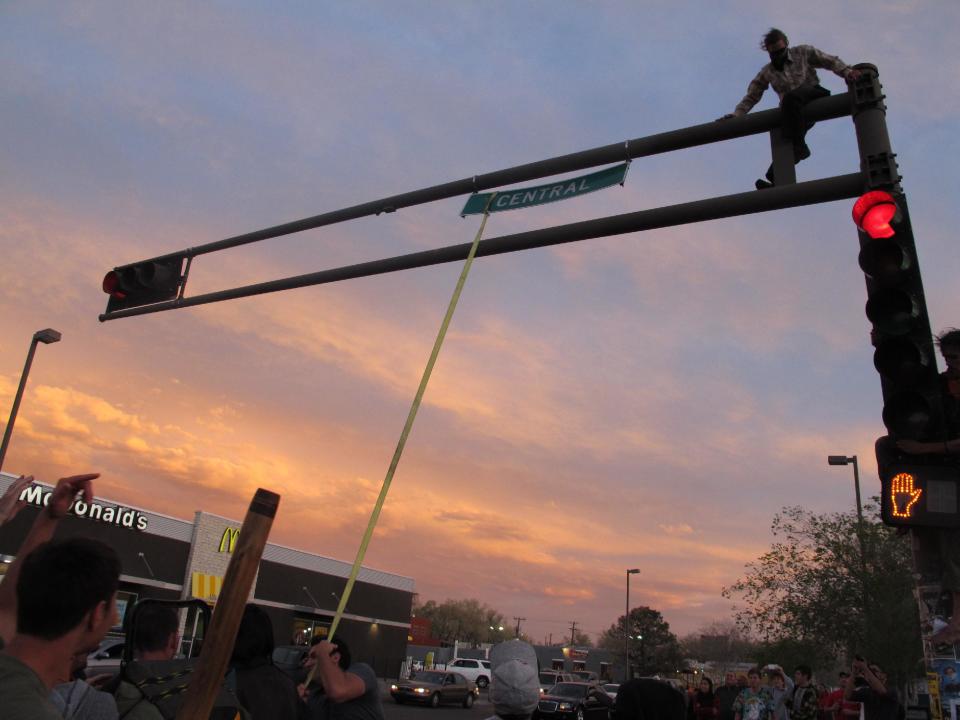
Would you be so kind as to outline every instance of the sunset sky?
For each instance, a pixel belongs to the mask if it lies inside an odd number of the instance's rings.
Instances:
[[[890,133],[908,195],[934,331],[960,323],[958,228],[960,224],[960,58],[954,48],[960,5],[955,2],[665,2],[496,2],[385,0],[374,2],[53,2],[8,0],[0,5],[0,420],[5,423],[33,331],[50,326],[63,332],[62,343],[39,348],[4,469],[48,481],[80,471],[100,471],[99,494],[185,519],[199,509],[239,519],[257,486],[282,493],[271,541],[352,562],[460,269],[452,264],[105,323],[101,278],[111,267],[374,199],[541,159],[711,121],[731,111],[766,58],[757,44],[771,24],[846,61],[876,63],[886,93]],[[866,496],[878,492],[872,442],[883,430],[850,201],[479,259],[473,268],[367,556],[367,565],[414,577],[421,600],[475,597],[522,623],[534,640],[565,634],[571,621],[596,637],[624,612],[625,568],[635,567],[630,600],[657,608],[680,635],[732,614],[721,593],[771,543],[770,522],[778,508],[799,503],[817,512],[853,507],[852,470],[826,466],[827,454],[858,454]],[[199,257],[191,273],[188,295],[472,240],[480,219],[460,219],[461,197]],[[766,135],[634,161],[625,186],[544,207],[492,216],[487,237],[749,190],[770,161]],[[814,156],[797,168],[802,181],[857,171],[858,161],[852,122],[846,117],[818,125],[808,138]],[[841,79],[821,71],[823,85],[842,93]],[[770,90],[758,110],[776,106]]]

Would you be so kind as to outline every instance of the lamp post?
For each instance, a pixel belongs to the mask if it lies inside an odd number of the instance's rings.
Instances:
[[[864,610],[864,622],[866,627],[865,632],[869,627],[869,610],[866,577],[867,572],[865,543],[863,531],[863,520],[857,456],[831,455],[827,458],[829,466],[844,466],[852,463],[854,476],[855,492],[858,521],[858,540],[860,549],[861,571],[861,581],[862,599]]]
[[[51,344],[61,340],[61,332],[48,328],[34,333],[13,405],[0,447],[0,470],[3,464],[16,419],[19,407],[29,374],[36,348],[38,343]]]
[[[639,574],[640,570],[636,568],[626,570],[626,609],[624,621],[625,647],[625,663],[626,667],[625,674],[626,681],[632,680],[632,670],[629,655],[629,651],[630,629],[629,631],[630,607],[629,597],[630,591],[630,576],[634,574]]]

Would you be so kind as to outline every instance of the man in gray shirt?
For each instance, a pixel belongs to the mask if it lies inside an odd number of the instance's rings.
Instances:
[[[108,630],[117,623],[116,594],[121,566],[116,553],[102,542],[83,538],[73,538],[40,546],[23,561],[16,584],[16,631],[0,657],[0,716],[5,720],[63,720],[50,699],[50,691],[53,686],[70,678],[72,657],[96,649]]]
[[[323,688],[323,694],[316,697],[316,701],[308,703],[310,720],[385,720],[376,676],[370,665],[352,661],[349,649],[342,639],[336,637],[332,642],[324,640],[313,646],[310,653],[316,662],[316,670]]]

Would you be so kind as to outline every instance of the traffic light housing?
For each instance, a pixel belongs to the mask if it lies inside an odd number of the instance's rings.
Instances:
[[[859,197],[853,208],[853,218],[859,230],[860,246],[859,263],[866,276],[867,295],[866,314],[872,325],[871,337],[875,348],[874,365],[880,375],[884,402],[883,421],[893,439],[928,441],[945,439],[934,347],[906,199],[902,193],[873,190]]]
[[[103,281],[103,290],[110,296],[106,310],[107,314],[120,310],[171,300],[177,297],[181,285],[184,256],[146,261],[115,268],[106,274]]]
[[[922,464],[911,462],[890,464],[881,475],[881,517],[887,525],[911,527],[960,527],[960,507],[958,503],[958,488],[960,484],[960,468],[949,463],[935,464]]]

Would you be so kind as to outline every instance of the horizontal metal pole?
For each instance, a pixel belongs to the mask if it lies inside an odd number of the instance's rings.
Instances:
[[[196,256],[288,234],[399,209],[526,181],[623,161],[766,132],[780,125],[780,109],[772,109],[726,120],[710,122],[547,159],[404,193],[217,241],[157,257],[150,260]],[[811,121],[831,119],[852,114],[849,92],[815,101],[804,107],[804,116]]]
[[[623,214],[487,239],[480,242],[475,256],[481,257],[595,238],[814,204],[856,197],[864,191],[864,181],[860,172],[759,191],[753,191]],[[454,245],[221,291],[100,315],[101,321],[146,314],[297,288],[463,260],[467,257],[471,243]]]

